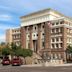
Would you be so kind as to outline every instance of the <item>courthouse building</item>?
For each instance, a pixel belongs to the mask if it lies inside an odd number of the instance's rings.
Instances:
[[[54,10],[50,9],[46,9],[44,10],[43,10],[29,14],[25,16],[23,16],[20,18],[21,22],[21,44],[23,48],[29,48],[35,52],[38,53],[44,54],[44,55],[49,57],[53,59],[54,57],[54,59],[57,58],[62,58],[65,62],[66,58],[66,54],[65,51],[67,47],[67,46],[72,44],[72,19],[66,16],[65,16],[62,14]]]

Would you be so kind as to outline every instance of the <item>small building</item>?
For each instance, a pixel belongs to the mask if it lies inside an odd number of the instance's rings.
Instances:
[[[6,43],[7,43],[11,44],[12,42],[16,44],[16,45],[20,45],[21,42],[20,41],[21,37],[20,39],[21,36],[19,35],[21,35],[20,28],[16,28],[12,29],[7,29],[6,32]]]

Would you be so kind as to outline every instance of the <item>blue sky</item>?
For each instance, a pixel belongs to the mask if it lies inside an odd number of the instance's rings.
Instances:
[[[5,30],[11,28],[15,27],[19,27],[20,25],[20,18],[19,20],[20,16],[21,16],[25,15],[29,13],[37,11],[42,9],[51,8],[56,10],[68,16],[71,16],[72,18],[72,0],[0,0],[0,42],[5,41]]]

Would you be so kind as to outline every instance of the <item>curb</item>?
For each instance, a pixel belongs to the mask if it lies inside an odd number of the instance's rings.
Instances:
[[[67,64],[55,65],[40,65],[36,64],[38,65],[21,65],[21,67],[58,67],[61,66],[59,67],[64,66],[72,66],[72,64]]]

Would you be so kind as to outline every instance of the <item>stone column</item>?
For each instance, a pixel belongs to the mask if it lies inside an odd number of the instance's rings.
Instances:
[[[51,24],[50,26],[51,22],[46,22],[45,25],[45,49],[50,49],[51,47]]]
[[[30,49],[33,50],[33,45],[32,34],[33,26],[31,26],[29,27],[30,33]]]
[[[62,46],[63,50],[63,53],[64,61],[66,61],[66,55],[65,51],[67,47],[67,28],[66,27],[62,27],[62,31],[63,39],[63,48]]]
[[[39,24],[38,27],[38,37],[37,42],[37,46],[38,54],[42,46],[41,43],[42,45],[41,36],[41,24]]]
[[[45,25],[45,51],[49,51],[47,53],[50,58],[51,56],[51,22],[46,22]]]
[[[26,48],[26,28],[25,27],[21,27],[21,44],[22,48]]]

